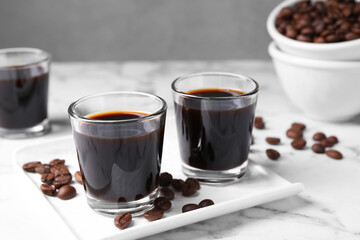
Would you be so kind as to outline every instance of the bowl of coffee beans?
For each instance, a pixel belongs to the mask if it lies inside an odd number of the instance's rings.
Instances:
[[[278,77],[286,94],[293,104],[311,118],[324,121],[331,121],[336,122],[348,120],[360,113],[360,96],[359,92],[360,86],[360,61],[343,61],[311,59],[297,56],[287,53],[281,49],[273,42],[269,46],[268,51],[272,58],[275,68]]]
[[[267,20],[267,28],[268,32],[281,50],[287,53],[302,57],[327,60],[360,60],[360,1],[350,0],[328,0],[320,1],[300,0],[286,0],[273,9]]]

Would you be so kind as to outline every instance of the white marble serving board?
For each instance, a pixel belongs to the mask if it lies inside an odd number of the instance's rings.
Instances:
[[[42,194],[39,187],[41,185],[40,176],[36,174],[24,172],[21,167],[24,163],[31,161],[49,162],[52,158],[64,158],[72,174],[78,170],[78,165],[72,136],[68,136],[19,149],[14,155],[15,168],[24,176],[24,181],[32,180],[35,193],[44,195],[44,200],[37,207],[49,203],[55,211],[49,214],[49,219],[60,217],[77,239],[113,239],[117,238],[126,239],[133,239],[147,236],[207,219],[212,218],[258,205],[295,195],[303,190],[303,185],[299,183],[291,183],[267,169],[250,161],[249,169],[244,179],[237,183],[224,186],[214,186],[202,185],[198,193],[191,197],[184,197],[177,192],[171,209],[165,213],[164,217],[158,221],[150,222],[142,217],[135,217],[130,227],[124,230],[117,229],[113,223],[113,218],[101,215],[90,209],[86,202],[83,187],[74,181],[73,185],[77,191],[76,197],[66,201],[61,200],[55,197],[49,197]],[[164,147],[163,161],[161,170],[171,172],[175,178],[186,178],[181,172],[175,128],[170,126],[166,128]],[[197,203],[206,198],[214,199],[215,205],[185,213],[181,213],[181,207],[188,203]]]

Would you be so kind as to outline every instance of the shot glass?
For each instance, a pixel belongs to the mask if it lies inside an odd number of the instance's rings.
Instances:
[[[30,48],[11,48],[7,49],[0,49],[0,136],[8,138],[21,138],[42,135],[50,130],[50,126],[47,114],[48,87],[49,83],[49,70],[51,58],[50,54],[42,50]]]
[[[98,212],[109,215],[115,215],[121,212],[127,212],[138,215],[151,208],[158,192],[165,122],[167,106],[165,101],[161,98],[151,94],[136,92],[107,92],[83,97],[70,105],[68,111],[70,117],[78,160],[88,204],[93,209]]]
[[[246,172],[251,141],[252,131],[259,86],[255,81],[248,77],[236,74],[217,72],[204,72],[194,74],[186,75],[176,79],[172,84],[172,89],[175,107],[176,121],[182,165],[182,169],[185,175],[195,178],[201,181],[215,184],[219,184],[238,180],[242,178]]]

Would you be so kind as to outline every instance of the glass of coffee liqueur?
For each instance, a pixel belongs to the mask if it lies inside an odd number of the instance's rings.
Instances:
[[[167,105],[163,99],[155,95],[138,92],[122,92],[118,91],[95,94],[81,98],[69,106],[68,112],[70,117],[80,170],[87,199],[89,206],[96,211],[108,215],[116,215],[122,212],[128,212],[136,216],[153,207],[153,201],[158,196],[159,178],[161,163]]]
[[[42,135],[50,130],[50,126],[47,114],[48,87],[49,83],[49,70],[51,58],[50,54],[42,50],[30,48],[10,48],[6,49],[0,49],[0,136],[8,138],[22,138]]]
[[[213,184],[221,184],[239,180],[245,175],[248,163],[248,159],[256,105],[259,86],[255,81],[248,77],[236,74],[217,72],[204,72],[182,76],[175,80],[172,84],[173,95],[175,107],[176,121],[182,165],[182,169],[185,175],[195,178],[201,181]]]

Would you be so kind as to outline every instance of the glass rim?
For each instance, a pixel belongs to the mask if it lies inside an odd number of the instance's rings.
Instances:
[[[6,48],[0,49],[0,55],[2,55],[12,53],[27,53],[40,54],[44,54],[44,57],[36,61],[29,63],[15,65],[9,66],[4,66],[0,65],[0,70],[2,70],[18,68],[29,67],[27,66],[37,65],[43,62],[49,61],[50,62],[52,58],[51,54],[41,49],[35,48],[22,47],[19,47],[15,48]]]
[[[222,100],[237,99],[250,96],[256,94],[259,90],[259,86],[257,82],[248,76],[226,72],[198,72],[200,73],[195,73],[187,74],[177,78],[172,82],[171,87],[173,91],[184,96],[191,98],[199,99],[214,100]],[[249,80],[255,84],[255,86],[253,90],[244,94],[236,96],[212,97],[209,97],[199,96],[187,93],[183,91],[182,91],[175,86],[177,82],[194,77],[198,77],[199,76],[224,76],[242,79],[246,79]]]
[[[83,97],[82,97],[70,104],[68,108],[68,112],[69,116],[75,119],[80,120],[84,122],[94,123],[109,124],[126,123],[131,122],[135,122],[141,120],[145,120],[153,118],[158,116],[164,113],[167,109],[167,105],[166,101],[162,98],[154,94],[147,93],[134,91],[106,91],[108,92],[103,92],[87,95]],[[117,95],[119,94],[131,94],[152,97],[160,101],[162,104],[161,108],[155,112],[150,114],[131,119],[115,120],[106,120],[92,119],[81,116],[76,113],[75,114],[74,108],[80,103],[95,97],[109,95]]]

